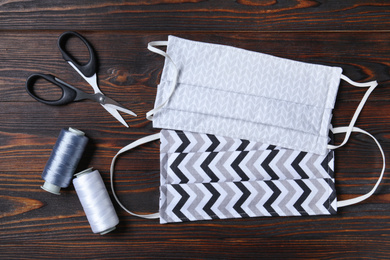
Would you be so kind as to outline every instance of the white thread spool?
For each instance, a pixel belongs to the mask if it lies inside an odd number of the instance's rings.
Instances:
[[[93,232],[94,233],[99,233],[103,235],[110,232],[115,229],[117,224],[119,223],[119,219],[117,215],[106,188],[100,174],[97,170],[92,171],[92,167],[74,175],[77,177],[73,179],[73,184]]]
[[[41,188],[53,194],[60,195],[60,189],[68,187],[71,181],[72,177],[81,158],[88,140],[88,139],[82,131],[70,127],[67,129],[62,129],[56,142],[49,159],[45,166],[42,177],[45,181]]]

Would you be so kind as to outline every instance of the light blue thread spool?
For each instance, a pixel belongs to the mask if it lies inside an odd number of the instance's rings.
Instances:
[[[46,181],[41,188],[53,194],[60,195],[60,189],[68,187],[71,181],[73,175],[85,149],[88,139],[82,131],[72,128],[67,129],[62,129],[48,161],[41,176]]]

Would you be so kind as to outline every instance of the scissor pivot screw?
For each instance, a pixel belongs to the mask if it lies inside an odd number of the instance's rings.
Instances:
[[[104,96],[100,96],[99,98],[99,102],[103,104],[105,103],[105,99]]]

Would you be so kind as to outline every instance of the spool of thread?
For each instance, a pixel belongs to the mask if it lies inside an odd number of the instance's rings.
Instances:
[[[116,212],[100,174],[97,170],[92,171],[92,167],[74,175],[77,177],[73,179],[73,184],[92,230],[93,233],[99,233],[103,235],[110,232],[115,229],[117,224],[120,222]]]
[[[60,195],[60,189],[68,187],[72,179],[73,175],[85,149],[88,139],[82,131],[72,128],[67,129],[62,129],[42,174],[42,178],[46,181],[41,188],[53,194]]]

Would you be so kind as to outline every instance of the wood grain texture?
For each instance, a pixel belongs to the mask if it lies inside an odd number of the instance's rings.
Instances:
[[[54,196],[38,188],[43,182],[40,176],[61,129],[71,126],[84,131],[90,140],[78,168],[82,170],[91,166],[99,170],[109,189],[109,168],[113,157],[120,148],[141,137],[158,132],[145,117],[145,113],[152,108],[163,64],[163,58],[146,50],[147,43],[154,40],[164,40],[171,34],[194,40],[223,44],[306,62],[342,67],[345,74],[355,81],[378,80],[379,86],[372,94],[356,124],[373,134],[382,145],[387,157],[390,150],[390,34],[388,30],[390,22],[390,4],[385,1],[279,1],[269,0],[205,1],[197,0],[103,1],[33,1],[7,0],[0,3],[0,259],[56,258],[65,259],[93,258],[98,259],[160,258],[173,259],[227,259],[260,258],[285,259],[292,258],[333,259],[337,258],[390,259],[390,183],[387,174],[376,193],[369,200],[354,206],[343,208],[335,216],[250,218],[233,220],[222,220],[160,225],[157,220],[145,220],[130,216],[115,204],[121,222],[114,232],[101,237],[92,233],[73,186],[64,189],[61,196]],[[57,48],[57,38],[64,30],[78,30],[93,44],[99,59],[99,85],[104,93],[137,113],[138,117],[122,115],[131,127],[126,129],[96,103],[85,101],[59,107],[52,107],[36,102],[26,93],[24,84],[27,77],[34,72],[51,73],[76,86],[88,90],[88,86],[62,58]],[[159,143],[155,142],[140,147],[119,157],[116,166],[115,185],[122,203],[139,213],[152,213],[158,211],[159,189]],[[347,145],[336,151],[336,184],[339,199],[346,199],[368,192],[376,181],[382,164],[379,151],[371,138],[354,133]],[[347,125],[365,91],[341,82],[332,123],[336,126]],[[48,95],[59,93],[42,84],[41,90]],[[74,52],[82,59],[87,59],[86,52],[75,47]],[[343,136],[337,136],[335,141],[340,142]]]
[[[359,0],[331,1],[300,0],[286,1],[264,0],[246,0],[230,1],[218,0],[214,1],[190,0],[178,0],[172,1],[164,0],[122,1],[89,0],[81,1],[72,0],[68,1],[52,1],[48,0],[36,1],[8,0],[1,3],[0,22],[4,30],[44,30],[48,29],[63,30],[71,29],[76,30],[91,30],[172,31],[247,31],[302,30],[388,30],[389,24],[389,2],[380,0],[370,1]]]

